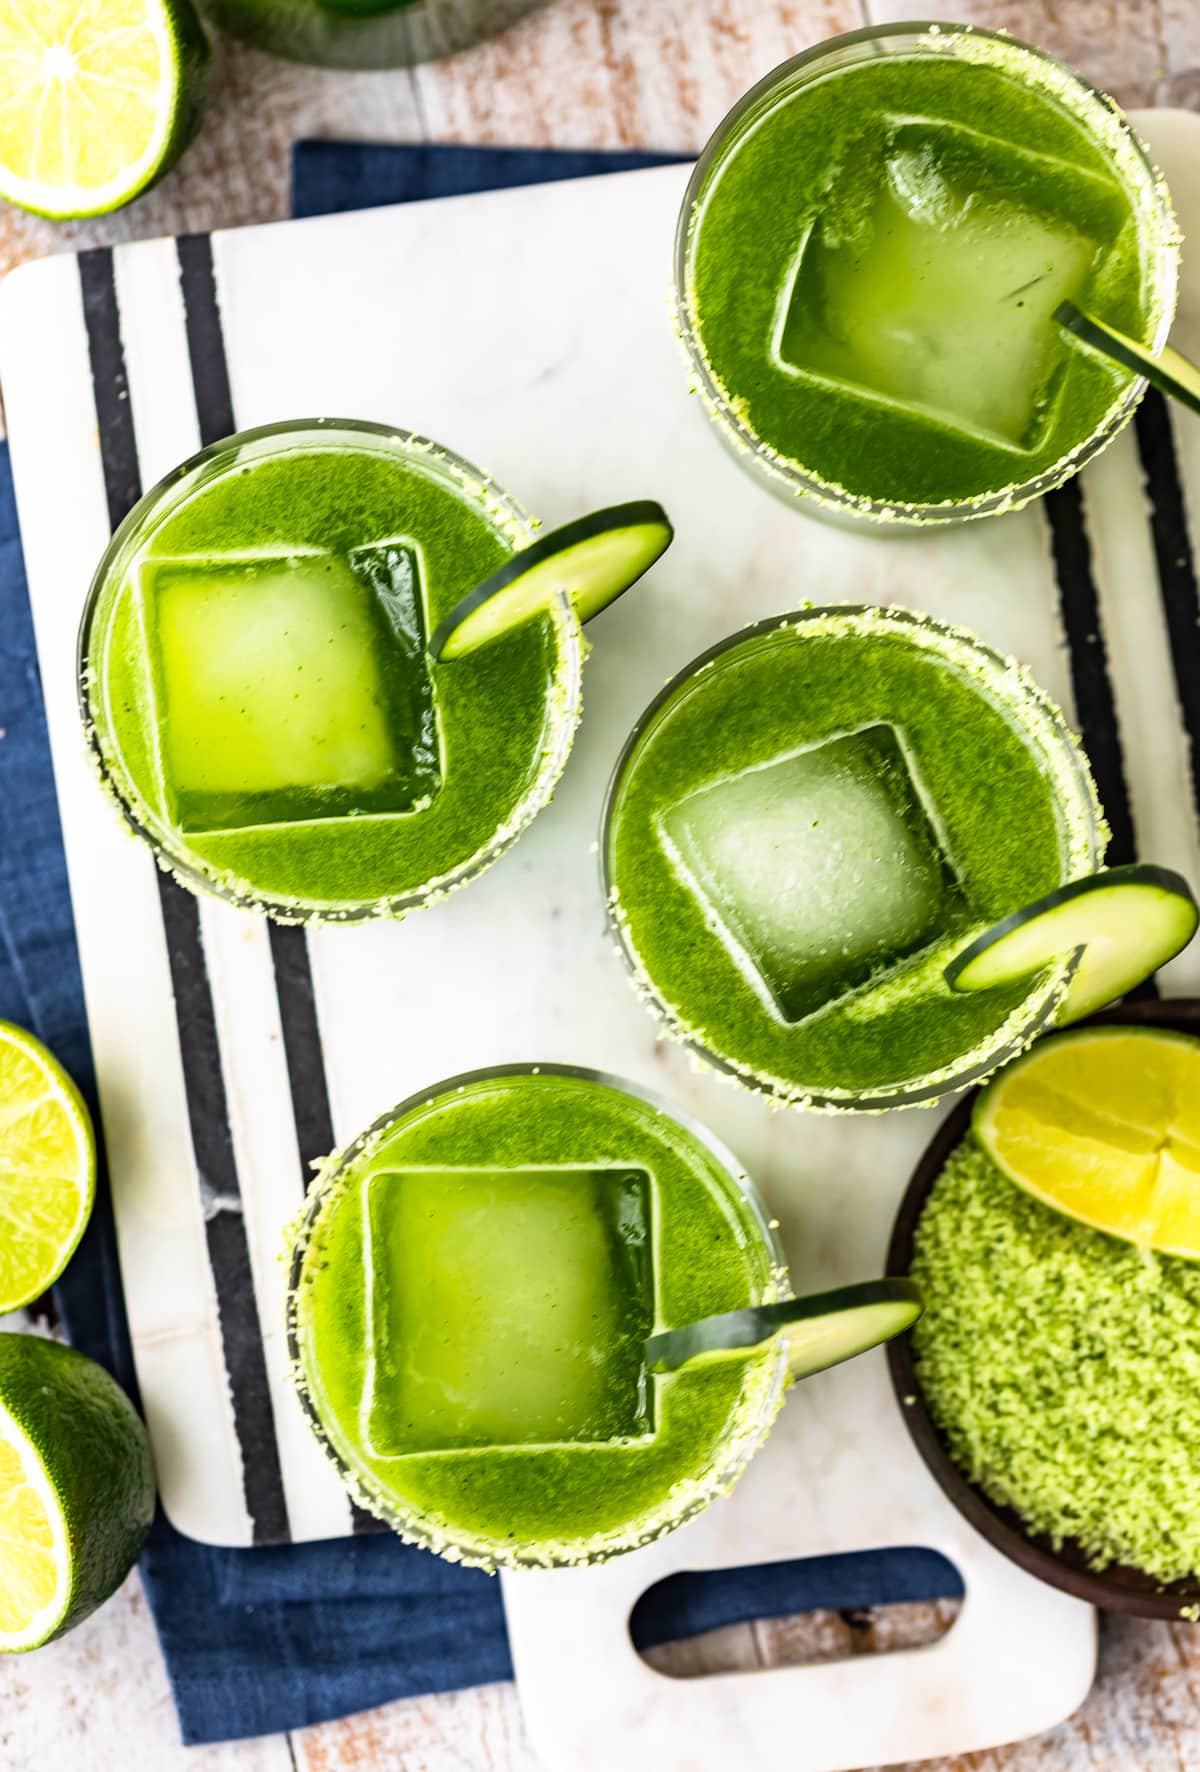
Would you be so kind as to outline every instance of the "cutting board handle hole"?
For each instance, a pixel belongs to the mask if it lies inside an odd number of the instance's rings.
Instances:
[[[628,1617],[631,1642],[642,1660],[658,1673],[677,1679],[833,1661],[928,1646],[944,1637],[959,1616],[965,1587],[958,1569],[940,1553],[924,1547],[891,1547],[733,1568],[674,1572],[644,1591]]]

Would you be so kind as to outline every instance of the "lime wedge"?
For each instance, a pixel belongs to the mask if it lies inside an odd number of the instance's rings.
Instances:
[[[1195,411],[1200,413],[1200,367],[1172,347],[1166,346],[1155,356],[1145,346],[1078,308],[1072,302],[1064,302],[1055,310],[1054,319],[1090,347],[1119,365],[1143,377],[1157,388]]]
[[[153,1517],[155,1494],[153,1467],[146,1430],[128,1398],[104,1369],[72,1349],[28,1335],[0,1334],[0,1653],[36,1648],[82,1621],[116,1590],[137,1558]]]
[[[196,133],[201,121],[210,54],[206,37],[189,0],[0,0],[0,197],[53,220],[106,214],[136,198],[174,164]]]
[[[1134,864],[1102,871],[1069,883],[998,922],[966,946],[945,968],[945,980],[955,991],[975,991],[1016,983],[1059,961],[1073,961],[1067,988],[1056,1017],[1059,1026],[1081,1019],[1122,996],[1185,948],[1196,932],[1200,915],[1188,882],[1175,872],[1149,864]]]
[[[792,1298],[715,1316],[648,1338],[645,1358],[651,1371],[669,1372],[716,1360],[741,1359],[775,1338],[787,1342],[789,1380],[807,1377],[866,1351],[908,1329],[922,1313],[921,1295],[912,1280],[888,1278],[800,1298]]]
[[[1016,1184],[1052,1208],[1108,1234],[1165,1253],[1200,1260],[1200,1039],[1155,1029],[1107,1027],[1051,1036],[1004,1070],[977,1098],[972,1128],[993,1163]]]
[[[95,1182],[95,1141],[87,1109],[75,1086],[51,1054],[34,1037],[11,1024],[0,1022],[0,1312],[12,1311],[39,1296],[61,1274],[81,1237],[93,1205]]]
[[[549,608],[558,596],[568,598],[582,623],[588,622],[639,580],[667,549],[675,535],[668,516],[654,500],[641,500],[592,512],[544,536],[518,552],[485,581],[466,595],[436,629],[428,647],[431,658],[448,660],[468,654]]]

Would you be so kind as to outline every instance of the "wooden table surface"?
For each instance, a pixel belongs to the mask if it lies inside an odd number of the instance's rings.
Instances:
[[[304,136],[390,140],[445,140],[696,150],[737,96],[779,60],[834,32],[920,13],[1007,28],[1061,56],[1128,106],[1162,104],[1200,108],[1200,0],[961,0],[954,6],[893,0],[553,0],[505,36],[436,65],[385,74],[324,73],[276,62],[227,42],[217,47],[212,104],[204,134],[172,177],[130,210],[102,222],[55,227],[11,210],[0,214],[0,272],[30,257],[90,244],[268,220],[287,215],[289,144]],[[59,1645],[0,1664],[0,1771],[148,1772],[536,1772],[511,1685],[398,1703],[356,1718],[257,1742],[183,1750],[148,1610],[135,1574],[109,1606]],[[1085,1706],[1068,1723],[1036,1741],[927,1767],[940,1772],[1200,1772],[1200,1634],[1194,1626],[1103,1618],[1099,1679]],[[873,1616],[824,1614],[741,1627],[656,1652],[656,1663],[677,1673],[753,1667],[922,1641],[947,1626],[954,1608],[889,1608]]]

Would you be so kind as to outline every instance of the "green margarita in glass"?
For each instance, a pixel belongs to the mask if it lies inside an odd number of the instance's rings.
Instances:
[[[81,630],[80,686],[84,721],[104,779],[165,867],[192,889],[206,889],[287,920],[403,914],[471,878],[499,854],[548,800],[566,760],[578,715],[582,648],[578,620],[565,598],[466,657],[438,663],[427,654],[427,637],[463,596],[532,539],[533,521],[504,491],[438,444],[381,427],[331,420],[289,423],[242,434],[202,452],[145,497],[118,531],[95,579]]]
[[[1169,195],[1118,108],[1052,59],[1008,37],[965,27],[905,24],[849,33],[786,62],[749,93],[719,128],[696,167],[679,222],[676,275],[679,322],[701,393],[723,439],[776,491],[813,500],[819,509],[886,523],[954,521],[1010,509],[1058,484],[1107,442],[1128,418],[1145,384],[1055,324],[1053,311],[1066,298],[1155,350],[1165,342],[1175,303],[1178,244]]]
[[[618,763],[607,801],[601,851],[611,917],[637,985],[673,1034],[750,1087],[799,1106],[881,1109],[930,1100],[985,1074],[1015,1053],[1052,1018],[1068,977],[1069,960],[997,988],[956,994],[942,976],[948,960],[999,919],[1098,867],[1107,835],[1085,758],[1054,707],[1022,669],[965,633],[904,610],[848,607],[809,610],[758,624],[720,644],[673,680],[643,716]]]
[[[197,0],[201,10],[217,27],[267,52],[290,59],[330,67],[372,69],[411,65],[455,53],[490,35],[501,32],[543,0]]]
[[[297,1230],[288,1322],[297,1384],[316,1431],[356,1498],[410,1539],[452,1558],[488,1566],[550,1566],[590,1562],[635,1547],[681,1524],[729,1487],[767,1433],[781,1402],[786,1356],[773,1341],[737,1357],[652,1375],[644,1346],[653,1332],[773,1299],[788,1289],[778,1239],[755,1192],[733,1157],[705,1130],[641,1091],[590,1071],[513,1065],[450,1080],[403,1104],[327,1165]]]

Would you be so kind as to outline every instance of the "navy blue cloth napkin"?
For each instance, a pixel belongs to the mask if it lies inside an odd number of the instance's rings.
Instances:
[[[143,1559],[142,1573],[165,1656],[184,1741],[193,1744],[281,1731],[362,1710],[400,1698],[510,1678],[512,1672],[498,1582],[401,1544],[390,1534],[284,1549],[220,1550],[186,1541],[159,1517]],[[56,1051],[96,1110],[94,1077],[7,449],[0,444],[0,1016],[31,1028]],[[822,1606],[854,1608],[879,1600],[934,1598],[962,1591],[952,1567],[932,1552],[913,1550],[773,1565],[768,1569],[683,1577],[654,1591],[637,1609],[633,1632],[640,1647],[765,1614]],[[660,164],[665,156],[304,143],[295,152],[295,208],[306,214]],[[136,1393],[107,1186],[102,1175],[95,1214],[82,1246],[55,1292],[71,1339]]]
[[[300,218],[384,205],[515,187],[679,163],[679,155],[627,151],[545,150],[450,144],[403,146],[313,141],[298,143],[293,150],[293,214]]]

